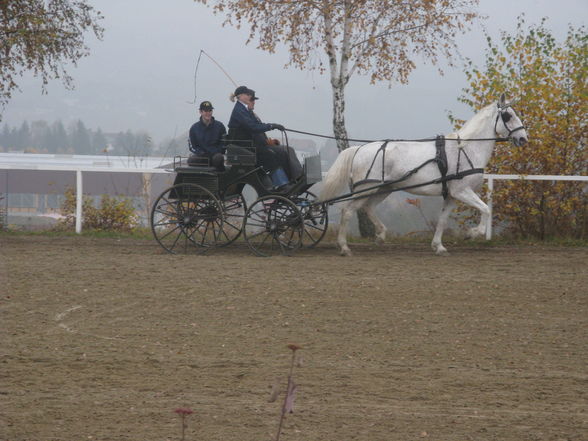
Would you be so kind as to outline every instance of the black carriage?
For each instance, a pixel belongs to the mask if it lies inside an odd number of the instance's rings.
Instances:
[[[319,155],[304,157],[303,174],[294,184],[282,190],[273,188],[268,182],[266,170],[257,165],[255,147],[246,147],[229,144],[226,150],[226,166],[224,171],[219,171],[205,163],[194,165],[187,165],[183,158],[174,158],[175,180],[173,186],[165,190],[156,200],[151,211],[151,226],[154,237],[165,250],[171,253],[199,253],[240,240],[246,242],[252,251],[259,256],[270,256],[276,254],[289,254],[301,246],[314,247],[324,236],[328,227],[327,208],[321,204],[313,204],[317,197],[308,190],[312,185],[321,180],[321,164]],[[257,192],[257,199],[248,207],[243,192],[246,185],[250,185]]]

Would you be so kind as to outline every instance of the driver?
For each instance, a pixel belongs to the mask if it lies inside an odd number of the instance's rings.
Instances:
[[[239,86],[231,96],[231,101],[236,101],[228,124],[229,130],[228,138],[235,141],[251,141],[256,148],[259,164],[269,171],[274,186],[278,189],[284,187],[290,182],[297,180],[302,175],[302,167],[293,149],[289,147],[280,145],[266,136],[265,132],[275,129],[284,130],[284,125],[272,123],[268,124],[261,121],[254,112],[255,102],[258,98],[253,90],[249,89],[245,86]]]

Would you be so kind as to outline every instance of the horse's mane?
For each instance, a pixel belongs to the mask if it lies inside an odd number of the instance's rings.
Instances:
[[[464,124],[456,133],[451,133],[445,137],[451,139],[464,138],[475,137],[476,134],[479,133],[480,123],[487,118],[489,113],[493,112],[496,106],[492,104],[483,108]]]

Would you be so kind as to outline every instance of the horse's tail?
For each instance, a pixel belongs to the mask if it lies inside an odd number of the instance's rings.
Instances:
[[[322,189],[319,196],[319,201],[325,201],[333,198],[339,195],[342,191],[345,184],[348,183],[351,176],[351,169],[352,163],[355,153],[359,146],[354,146],[346,149],[341,152],[334,163],[330,168],[323,182]]]

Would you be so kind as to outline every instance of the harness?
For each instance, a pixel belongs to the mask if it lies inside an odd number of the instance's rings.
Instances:
[[[407,173],[400,178],[395,180],[385,180],[385,155],[389,140],[384,141],[376,153],[369,168],[366,173],[365,178],[356,182],[350,182],[351,194],[356,194],[376,188],[388,187],[406,180],[422,168],[431,163],[437,163],[441,177],[425,183],[394,189],[394,191],[398,191],[427,185],[440,183],[442,186],[442,194],[445,200],[448,195],[448,187],[447,182],[451,180],[459,179],[472,174],[483,173],[483,168],[475,168],[469,157],[462,147],[459,146],[456,173],[447,176],[448,168],[448,164],[445,146],[446,146],[446,137],[438,135],[435,140],[436,153],[434,158],[429,159]],[[370,179],[369,176],[375,164],[377,157],[380,152],[382,153],[382,170],[381,179]],[[460,171],[461,158],[462,152],[471,168]],[[375,183],[379,184],[368,189],[355,192],[356,187],[368,183]],[[355,151],[352,161],[353,162],[360,148]],[[458,137],[458,143],[460,142]]]
[[[443,198],[446,199],[448,195],[448,186],[447,182],[451,180],[461,179],[467,176],[484,172],[484,168],[476,168],[464,149],[460,144],[462,140],[458,136],[457,140],[458,146],[458,154],[455,174],[448,175],[448,164],[445,146],[446,146],[446,138],[439,134],[435,139],[435,144],[436,152],[435,157],[426,161],[417,167],[409,171],[397,180],[385,180],[385,160],[386,148],[391,140],[384,141],[375,154],[371,164],[366,173],[365,178],[357,182],[351,182],[351,176],[349,184],[351,192],[336,199],[337,202],[346,200],[363,198],[371,196],[374,194],[355,196],[375,189],[381,189],[380,191],[386,191],[386,188],[406,180],[425,166],[431,163],[437,163],[441,177],[428,182],[396,188],[392,191],[398,191],[411,189],[432,184],[441,184]],[[502,107],[498,104],[498,113],[495,121],[494,132],[497,133],[497,128],[498,120],[501,119],[508,134],[507,139],[511,137],[513,133],[526,128],[522,125],[510,130],[507,123],[511,119],[511,115],[506,111],[511,104],[508,104]],[[369,176],[375,164],[379,153],[381,153],[382,161],[382,166],[381,179],[370,179]],[[469,169],[460,170],[462,153],[469,164]],[[371,183],[376,184],[365,189],[355,191],[356,187],[362,185]],[[361,147],[356,150],[352,159],[351,170],[353,167],[353,162]],[[487,140],[495,140],[498,138],[490,138]]]

